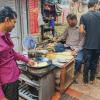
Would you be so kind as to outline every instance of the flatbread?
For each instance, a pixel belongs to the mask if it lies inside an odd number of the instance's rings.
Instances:
[[[38,67],[43,67],[48,65],[48,63],[46,62],[40,62],[42,63],[38,63],[37,66]]]
[[[68,61],[69,60],[70,60],[74,58],[73,56],[68,56],[66,57]]]
[[[37,68],[41,68],[49,65],[48,64],[47,62],[38,62],[40,63],[36,63],[33,67]]]

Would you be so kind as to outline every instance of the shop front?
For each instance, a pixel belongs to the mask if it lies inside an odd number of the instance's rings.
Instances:
[[[39,0],[0,0],[0,7],[3,7],[8,6],[15,10],[17,13],[17,21],[16,26],[11,33],[11,36],[13,41],[15,45],[15,49],[18,51],[22,51],[23,49],[22,44],[23,38],[29,34],[34,34],[38,32],[38,22],[37,20],[38,14],[37,10],[38,12],[38,5],[39,1],[38,3]],[[22,45],[19,45],[20,44]]]
[[[23,35],[28,33],[28,27],[27,29],[28,25],[27,22],[28,24],[27,19],[27,7],[26,3],[27,5],[27,0],[0,0],[0,7],[3,7],[8,6],[15,10],[17,13],[17,21],[16,26],[11,33],[11,36],[15,46],[15,48],[17,51],[21,51],[22,50],[22,39]],[[21,45],[19,45],[20,43]]]

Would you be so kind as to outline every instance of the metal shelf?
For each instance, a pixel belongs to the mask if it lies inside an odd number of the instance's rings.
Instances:
[[[25,100],[50,100],[50,99],[53,94],[55,90],[54,86],[55,88],[54,76],[52,72],[48,74],[46,75],[48,76],[45,76],[40,79],[36,78],[37,77],[32,78],[32,79],[27,76],[28,75],[22,74],[20,75],[19,82],[20,80],[19,89],[19,96],[23,97]]]
[[[38,96],[34,95],[34,93],[31,93],[29,90],[29,89],[28,85],[24,83],[25,84],[20,84],[19,89],[19,95],[27,100],[38,100]],[[37,89],[37,91],[38,91],[38,90]]]
[[[25,75],[23,74],[21,74],[19,78],[20,81],[25,81],[25,83],[31,85],[29,86],[33,86],[39,88],[40,84],[39,86],[39,81],[31,80]]]

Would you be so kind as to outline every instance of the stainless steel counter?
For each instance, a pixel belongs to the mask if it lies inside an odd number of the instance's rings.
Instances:
[[[27,100],[50,100],[50,99],[54,93],[55,91],[55,79],[54,72],[55,66],[51,65],[51,68],[50,66],[48,72],[38,75],[37,74],[33,75],[32,74],[30,79],[29,75],[31,74],[28,75],[28,73],[24,74],[26,73],[20,75],[19,79],[20,81],[19,91],[19,95]],[[33,92],[30,92],[30,88],[29,87],[33,88]],[[34,94],[37,92],[37,95]]]

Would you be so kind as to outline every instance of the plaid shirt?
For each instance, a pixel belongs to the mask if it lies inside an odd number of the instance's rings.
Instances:
[[[75,51],[80,51],[78,50],[82,49],[83,44],[84,40],[79,32],[79,27],[75,26],[76,27],[70,27],[66,28],[66,29],[63,35],[61,36],[60,40],[65,40],[66,42],[66,44],[64,44],[65,47],[70,46],[71,48],[77,50]]]

